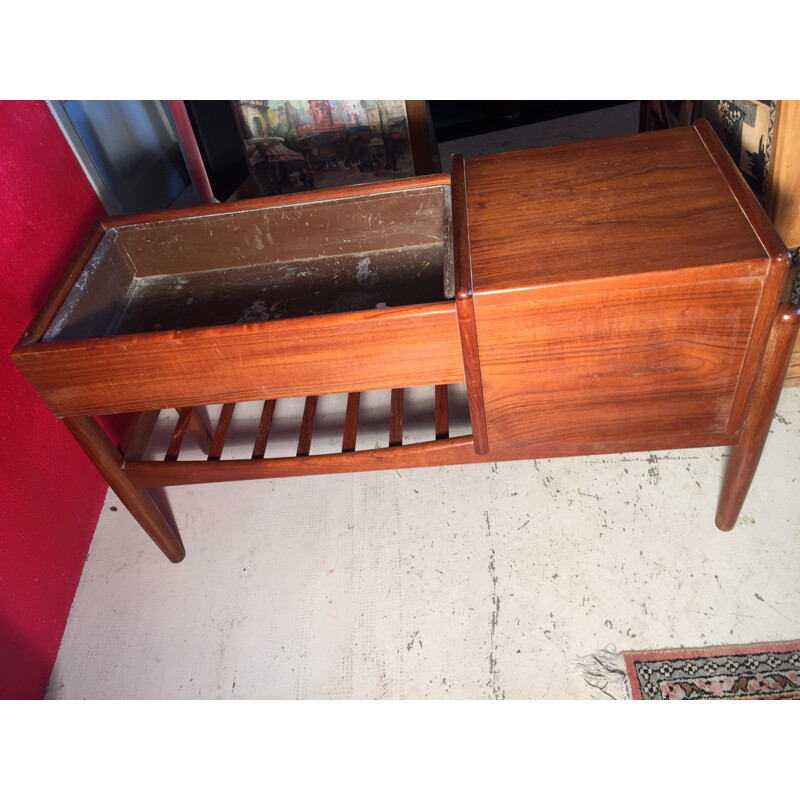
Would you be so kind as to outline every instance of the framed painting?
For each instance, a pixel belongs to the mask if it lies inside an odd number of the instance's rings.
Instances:
[[[404,178],[431,171],[426,163],[421,170],[415,162],[415,152],[425,152],[412,141],[412,129],[418,125],[419,109],[408,106],[425,101],[383,100],[232,100],[250,171],[259,195],[264,196],[331,188]],[[425,131],[427,135],[427,112],[425,108]]]

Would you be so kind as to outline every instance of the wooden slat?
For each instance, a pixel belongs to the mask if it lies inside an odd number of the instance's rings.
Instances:
[[[134,417],[120,440],[119,448],[125,459],[140,459],[144,453],[157,421],[160,411],[156,409],[137,413]]]
[[[219,460],[221,456],[228,430],[236,403],[228,403],[223,405],[208,456],[209,461]]]
[[[360,392],[350,392],[348,396],[346,412],[342,448],[342,452],[354,452],[356,447],[359,405],[360,405]]]
[[[436,440],[449,439],[449,416],[448,393],[447,385],[437,385],[435,388],[435,436]]]
[[[307,396],[301,426],[297,452],[297,456],[307,456],[310,451],[315,415],[318,397],[316,396]]]
[[[404,390],[401,388],[394,388],[391,393],[390,421],[389,442],[390,447],[402,446],[403,430],[403,408]]]
[[[212,442],[212,437],[210,432],[197,408],[193,406],[189,420],[189,431],[204,454],[209,454]]]
[[[276,399],[266,399],[263,406],[257,434],[252,455],[252,459],[260,459],[264,457],[276,403]]]
[[[180,409],[179,418],[174,431],[164,459],[166,461],[177,461],[192,415],[195,409],[191,407]]]

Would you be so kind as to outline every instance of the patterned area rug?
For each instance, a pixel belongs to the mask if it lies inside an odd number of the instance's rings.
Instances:
[[[690,649],[618,653],[608,648],[582,660],[579,666],[594,696],[616,699],[653,700],[788,699],[800,699],[800,640],[775,643]]]

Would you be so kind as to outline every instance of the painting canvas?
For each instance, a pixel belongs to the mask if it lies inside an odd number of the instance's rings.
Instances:
[[[307,191],[411,177],[415,174],[411,149],[405,102],[400,100],[233,100],[251,174],[261,196]]]

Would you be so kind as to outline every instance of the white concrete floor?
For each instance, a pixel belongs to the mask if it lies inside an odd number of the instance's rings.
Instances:
[[[174,566],[162,556],[111,492],[106,499],[47,693],[48,698],[192,698],[361,699],[373,698],[544,699],[590,698],[589,689],[574,667],[580,658],[609,645],[621,650],[742,643],[800,638],[800,494],[800,388],[785,388],[758,473],[737,528],[726,534],[714,528],[715,507],[727,455],[724,448],[577,458],[170,488],[165,500],[189,551],[184,563]],[[570,120],[566,131],[549,133],[586,138],[636,129],[636,106]],[[525,136],[543,136],[541,125],[492,135],[501,150],[527,146]],[[469,157],[493,144],[464,139],[459,150]],[[230,435],[235,449],[237,425],[244,425],[252,409],[238,407]],[[322,422],[341,413],[340,399],[321,409]],[[288,409],[297,420],[303,406]],[[455,148],[446,142],[443,161]]]

